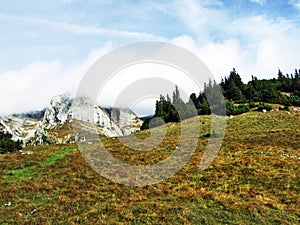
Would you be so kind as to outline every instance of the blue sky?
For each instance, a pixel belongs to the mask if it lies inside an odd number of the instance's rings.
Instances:
[[[299,42],[300,32],[300,0],[188,0],[168,1],[98,0],[54,0],[50,1],[22,0],[1,1],[0,10],[0,27],[1,31],[0,40],[0,75],[1,101],[6,103],[6,107],[1,110],[0,114],[4,114],[38,108],[47,105],[52,95],[74,90],[87,68],[99,57],[113,48],[138,41],[153,40],[161,40],[170,42],[186,48],[198,55],[209,67],[217,79],[228,74],[234,66],[246,82],[253,74],[261,78],[275,77],[278,67],[287,73],[292,73],[295,68],[300,68],[299,54],[300,46]],[[32,99],[31,103],[23,104],[28,98]],[[6,102],[9,97],[10,102]]]

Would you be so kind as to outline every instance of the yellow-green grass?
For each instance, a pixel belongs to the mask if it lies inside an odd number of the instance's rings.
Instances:
[[[30,155],[8,154],[0,156],[1,175],[0,216],[0,224],[300,224],[300,216],[300,113],[289,114],[275,111],[266,113],[250,112],[227,120],[227,126],[226,133],[222,147],[212,165],[204,171],[199,171],[198,166],[207,142],[210,125],[209,116],[199,117],[201,124],[199,135],[198,146],[189,163],[174,176],[160,183],[143,187],[134,187],[117,184],[102,177],[90,168],[74,145],[56,145],[40,146],[27,148],[34,153]],[[108,138],[102,141],[114,157],[132,165],[150,165],[168,157],[177,144],[180,124],[169,124],[167,136],[159,146],[152,151],[142,152],[132,150],[126,147],[116,138]],[[134,134],[141,138],[149,137],[149,130]],[[196,125],[186,120],[191,129],[195,129]],[[26,176],[26,172],[36,174],[36,176]],[[161,132],[161,128],[155,128],[154,132]],[[4,206],[6,202],[11,202],[11,206]],[[96,147],[95,143],[90,147]]]
[[[45,167],[50,166],[56,162],[56,160],[60,159],[64,157],[70,152],[75,150],[75,148],[62,148],[54,153],[54,154],[49,156],[42,161],[35,164],[34,165],[21,168],[17,169],[13,169],[8,171],[9,176],[6,178],[8,181],[24,179],[37,178],[40,174],[40,167]]]

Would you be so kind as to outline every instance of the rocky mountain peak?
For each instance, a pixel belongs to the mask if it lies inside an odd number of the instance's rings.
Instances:
[[[62,124],[68,122],[72,117],[71,108],[72,104],[72,100],[66,96],[64,95],[57,95],[52,98],[50,102],[50,108],[48,108],[45,112],[43,122],[48,123],[46,128],[50,128],[57,125],[58,124]]]
[[[57,95],[52,98],[50,102],[50,107],[44,110],[31,113],[27,113],[0,118],[0,128],[12,134],[15,140],[20,139],[25,143],[40,144],[47,142],[54,143],[65,143],[74,140],[75,133],[71,132],[60,132],[66,124],[69,130],[72,129],[69,124],[76,120],[95,125],[99,131],[100,134],[111,137],[128,135],[139,130],[142,124],[142,120],[129,109],[115,108],[103,108],[98,105],[93,103],[90,99],[83,97],[72,99],[65,95]]]

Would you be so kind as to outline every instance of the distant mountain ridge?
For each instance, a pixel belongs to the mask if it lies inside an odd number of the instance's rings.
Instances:
[[[24,113],[18,114],[12,114],[12,116],[19,118],[29,118],[33,119],[40,120],[42,119],[47,108],[42,109],[44,110],[38,110]]]
[[[51,98],[50,107],[46,108],[41,111],[37,111],[19,114],[14,114],[0,118],[0,129],[11,134],[12,134],[14,140],[22,140],[25,145],[35,145],[49,143],[69,143],[75,141],[75,135],[71,124],[74,120],[92,124],[96,126],[100,135],[111,137],[128,135],[139,130],[143,122],[138,117],[132,110],[120,108],[103,108],[98,105],[92,103],[90,99],[83,97],[75,99],[72,99],[64,95],[58,95]]]

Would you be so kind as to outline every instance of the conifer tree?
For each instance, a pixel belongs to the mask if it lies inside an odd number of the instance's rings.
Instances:
[[[4,132],[1,129],[0,131],[0,153],[15,152],[20,151],[18,150],[22,149],[22,141],[16,140],[18,141],[14,141],[10,138],[12,138],[12,135],[8,133]]]

